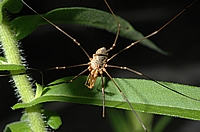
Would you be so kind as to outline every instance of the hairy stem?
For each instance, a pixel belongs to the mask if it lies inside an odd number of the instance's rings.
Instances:
[[[17,44],[18,46],[18,43],[14,36],[14,34],[12,30],[10,29],[8,21],[6,17],[6,15],[4,12],[4,17],[2,23],[0,23],[0,32],[1,48],[3,49],[6,60],[7,58],[7,63],[9,64],[13,64],[22,65],[22,62],[19,50]],[[24,103],[27,103],[33,100],[34,98],[34,92],[27,76],[25,75],[15,75],[13,76],[12,76],[14,83],[14,84],[17,89],[19,99]],[[36,105],[25,109],[26,114],[27,113],[30,125],[31,130],[34,132],[45,132],[47,131],[42,116],[40,108],[38,105]]]

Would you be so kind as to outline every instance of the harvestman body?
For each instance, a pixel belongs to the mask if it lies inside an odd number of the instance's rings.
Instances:
[[[152,79],[145,75],[132,69],[125,67],[110,65],[107,64],[108,62],[120,53],[128,49],[134,45],[158,33],[159,32],[168,25],[175,19],[179,16],[188,8],[194,4],[197,0],[192,3],[180,12],[174,17],[160,28],[159,29],[143,38],[132,43],[109,58],[108,57],[108,52],[113,49],[116,45],[118,38],[120,32],[121,26],[116,16],[109,5],[106,0],[104,0],[105,3],[115,19],[118,25],[118,29],[116,35],[113,45],[107,50],[105,47],[99,48],[91,58],[85,50],[76,39],[75,39],[59,27],[38,13],[22,0],[23,3],[29,8],[44,19],[46,21],[57,29],[64,34],[70,38],[73,42],[79,46],[89,59],[89,62],[86,64],[82,64],[70,66],[67,66],[50,68],[47,70],[58,69],[63,69],[75,67],[84,66],[88,66],[88,68],[83,71],[71,79],[71,80],[54,84],[50,85],[46,85],[49,86],[55,85],[63,83],[72,82],[78,77],[87,71],[89,71],[89,74],[85,83],[86,86],[91,89],[94,87],[96,79],[100,73],[102,83],[102,87],[103,107],[103,118],[105,115],[105,99],[104,86],[103,73],[106,73],[107,75],[115,85],[116,87],[119,91],[128,104],[132,111],[135,115],[139,121],[145,131],[147,132],[147,130],[145,126],[137,114],[127,98],[116,83],[108,72],[107,73],[106,67],[109,67],[121,69],[129,71],[141,76],[145,77],[170,90],[188,98],[200,101],[199,100],[186,95],[176,91],[153,79]]]

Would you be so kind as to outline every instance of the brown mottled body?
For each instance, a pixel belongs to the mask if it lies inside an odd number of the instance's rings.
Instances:
[[[93,58],[91,58],[90,62],[87,64],[89,65],[88,68],[89,72],[90,72],[87,79],[85,84],[88,88],[92,89],[93,88],[97,78],[99,74],[103,74],[103,73],[105,70],[106,65],[108,57],[108,54],[105,47],[101,47],[103,48],[99,48],[96,52],[97,53],[93,54]]]

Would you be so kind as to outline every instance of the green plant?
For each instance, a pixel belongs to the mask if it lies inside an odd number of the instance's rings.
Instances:
[[[28,131],[46,131],[46,127],[48,124],[51,128],[56,129],[60,126],[61,121],[58,115],[52,112],[41,110],[40,104],[47,102],[57,101],[64,102],[72,102],[84,104],[102,105],[102,94],[96,90],[101,88],[97,85],[91,90],[84,87],[85,76],[80,77],[72,83],[57,85],[44,88],[38,84],[35,95],[26,76],[27,75],[15,75],[18,73],[25,72],[26,68],[22,64],[18,47],[17,46],[17,42],[33,32],[39,25],[49,24],[38,15],[24,16],[19,17],[11,21],[8,20],[5,10],[6,9],[13,14],[21,10],[22,4],[20,0],[10,0],[1,2],[1,39],[2,47],[4,51],[6,59],[2,58],[0,70],[9,70],[14,75],[13,78],[19,93],[22,103],[18,103],[11,108],[15,109],[24,108],[25,112],[19,122],[12,123],[8,125],[5,131],[17,131],[21,130]],[[124,79],[115,78],[115,80],[126,95],[136,111],[174,116],[195,120],[199,120],[200,115],[199,106],[199,101],[193,100],[185,97],[166,89],[160,89],[161,86],[149,80],[131,79],[122,78]],[[55,23],[66,23],[83,25],[108,30],[108,31],[116,34],[117,26],[116,22],[111,14],[99,10],[87,8],[59,8],[42,15],[46,18]],[[106,106],[123,109],[130,109],[126,102],[121,96],[111,81],[106,82]],[[172,83],[160,82],[171,88],[193,98],[199,99],[199,87],[196,87]],[[120,36],[133,40],[137,40],[144,37],[141,33],[137,32],[127,21],[119,17],[118,16],[120,22],[122,25]],[[166,53],[153,44],[150,40],[146,40],[141,43],[153,49],[166,55]],[[44,123],[42,115],[43,114],[48,117],[47,124]],[[70,77],[60,79],[56,82],[60,82],[64,80],[69,80]],[[101,82],[98,78],[97,84]],[[149,93],[149,89],[151,89],[151,93]],[[15,34],[12,34],[14,30]]]

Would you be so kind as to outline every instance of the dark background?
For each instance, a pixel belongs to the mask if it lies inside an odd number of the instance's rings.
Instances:
[[[198,2],[185,12],[177,19],[169,25],[158,34],[149,39],[154,42],[162,49],[171,53],[171,56],[165,56],[154,51],[139,44],[135,46],[113,59],[110,64],[120,65],[124,65],[140,71],[154,79],[159,80],[182,83],[192,85],[199,86],[200,70],[200,51],[199,39],[200,19],[200,2]],[[21,41],[25,56],[29,66],[40,69],[44,69],[57,66],[69,65],[85,63],[89,61],[82,51],[68,38],[49,25],[38,28],[33,34],[32,34]],[[129,21],[135,29],[147,35],[158,29],[170,19],[192,2],[194,0],[177,0],[171,1],[163,0],[159,1],[139,0],[110,0],[109,3],[116,14]],[[54,103],[53,108],[51,104],[46,104],[45,107],[59,113],[64,123],[58,131],[111,131],[111,127],[108,119],[101,119],[101,107],[63,103]],[[110,47],[114,41],[115,35],[103,30],[93,28],[62,24],[61,27],[80,42],[82,46],[86,49],[91,56],[99,48],[103,46]],[[42,1],[27,1],[27,3],[40,13],[44,13],[52,9],[60,7],[89,7],[109,11],[102,0],[89,1],[83,0],[70,0],[66,1],[62,0],[52,1],[54,0]],[[19,120],[21,110],[12,111],[10,107],[16,103],[16,96],[13,88],[6,82],[10,79],[6,77],[1,79],[1,85],[4,86],[1,90],[2,95],[1,104],[2,107],[0,129],[4,128],[5,124]],[[168,127],[166,131],[190,131],[195,132],[199,130],[199,122],[192,121],[181,119],[175,119]],[[45,74],[45,84],[60,77],[75,75],[83,69],[72,69],[64,71],[51,71]],[[131,73],[112,69],[107,71],[109,71],[113,77],[136,77]],[[133,42],[131,41],[120,37],[117,43],[116,51],[117,51]],[[19,15],[34,14],[31,10],[26,7],[25,6]],[[41,82],[40,76],[35,72],[33,75],[37,81]]]

